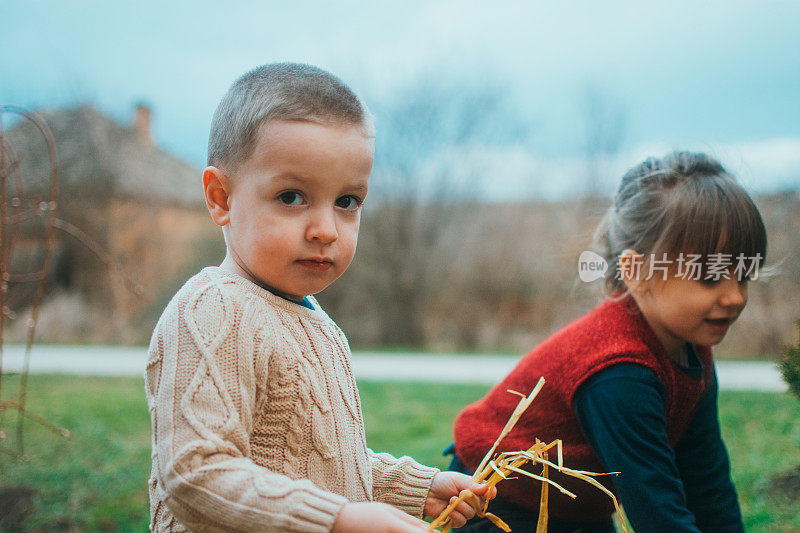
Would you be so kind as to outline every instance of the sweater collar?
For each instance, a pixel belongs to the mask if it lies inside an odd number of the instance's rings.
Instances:
[[[204,267],[203,272],[213,277],[221,277],[234,283],[250,293],[296,316],[319,322],[332,322],[332,319],[328,316],[314,297],[309,295],[307,298],[312,305],[313,309],[307,307],[301,304],[277,295],[242,276],[217,266]]]

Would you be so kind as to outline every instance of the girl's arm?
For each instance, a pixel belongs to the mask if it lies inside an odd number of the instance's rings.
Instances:
[[[634,364],[620,364],[600,373],[580,388],[575,397],[574,409],[588,441],[607,470],[623,472],[613,480],[627,515],[637,533],[652,531],[697,532],[701,530],[693,506],[687,503],[687,494],[674,451],[669,445],[666,428],[663,386],[650,369]],[[740,518],[736,524],[728,524],[726,531],[742,531]],[[717,508],[716,512],[729,515],[731,511]],[[714,452],[705,449],[695,452],[702,455]],[[706,444],[701,442],[695,450],[700,450]],[[690,487],[692,497],[696,496],[694,487]]]
[[[730,464],[727,450],[721,436],[718,413],[718,383],[715,371],[713,380],[709,389],[701,400],[694,417],[675,449],[676,461],[686,493],[688,506],[695,516],[698,528],[704,532],[743,531],[741,512],[736,491],[730,476]]]

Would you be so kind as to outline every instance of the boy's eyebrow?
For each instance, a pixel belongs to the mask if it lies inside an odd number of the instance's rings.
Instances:
[[[273,179],[277,181],[303,182],[306,182],[307,180],[295,174],[289,173],[283,173],[281,174],[275,175]]]
[[[368,189],[368,185],[364,183],[358,182],[360,183],[355,183],[348,187],[351,190],[361,193],[366,192]]]
[[[276,181],[280,181],[303,184],[308,182],[310,180],[292,173],[283,173],[277,175],[272,178]],[[368,190],[368,184],[358,181],[347,185],[346,189],[354,191],[354,192],[363,193]]]

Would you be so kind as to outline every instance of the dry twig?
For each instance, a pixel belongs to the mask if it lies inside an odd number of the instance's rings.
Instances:
[[[546,380],[541,377],[536,386],[527,397],[515,391],[507,392],[523,396],[495,443],[483,459],[473,475],[473,480],[479,483],[485,482],[489,487],[489,491],[502,481],[515,474],[523,475],[542,482],[539,517],[536,532],[543,533],[547,532],[548,512],[548,491],[550,485],[572,498],[577,498],[574,494],[549,478],[550,469],[556,470],[566,475],[580,479],[593,485],[607,494],[613,501],[618,514],[622,517],[622,511],[614,494],[594,478],[601,475],[615,475],[619,473],[604,474],[570,469],[563,465],[562,441],[558,439],[550,443],[544,443],[538,439],[527,451],[504,452],[492,458],[495,451],[501,440],[509,433],[540,391]],[[445,533],[451,529],[450,513],[461,501],[466,501],[472,505],[477,516],[487,518],[503,531],[510,532],[511,528],[501,519],[488,511],[489,499],[481,506],[477,497],[469,491],[464,491],[430,524],[429,532],[439,528]],[[541,475],[522,468],[529,463],[533,465],[539,464],[542,468]],[[549,461],[549,453],[555,447],[558,459],[556,464]],[[626,533],[627,529],[623,518],[622,525]]]

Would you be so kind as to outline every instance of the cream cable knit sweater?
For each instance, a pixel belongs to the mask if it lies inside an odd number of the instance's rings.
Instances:
[[[407,457],[397,459],[388,454],[372,452],[366,445],[360,401],[350,363],[350,351],[344,334],[316,303],[314,311],[276,296],[247,280],[216,267],[208,267],[187,282],[172,299],[157,324],[150,345],[145,384],[153,431],[152,473],[149,484],[152,531],[246,531],[329,532],[341,507],[348,501],[383,501],[419,517],[432,480],[438,470],[422,466]]]

